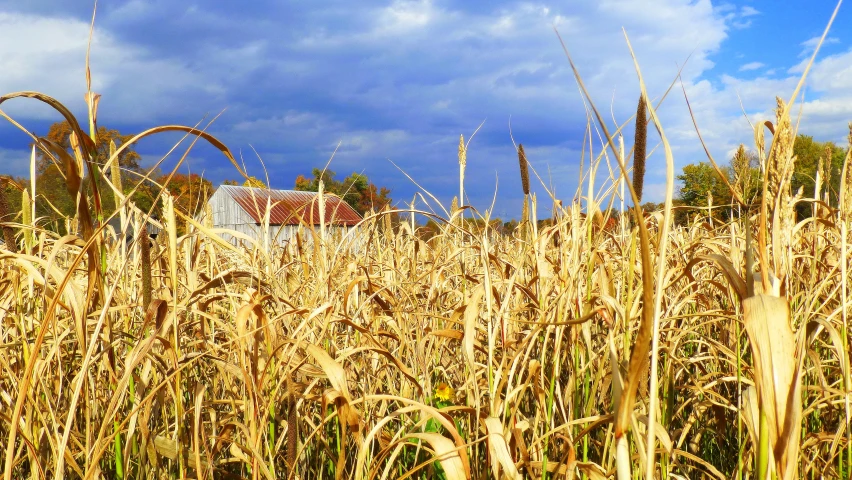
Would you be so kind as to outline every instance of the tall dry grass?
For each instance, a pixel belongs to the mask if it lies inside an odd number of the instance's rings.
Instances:
[[[343,239],[306,224],[297,240],[283,247],[242,235],[240,247],[224,241],[207,218],[186,218],[164,190],[163,232],[153,241],[144,232],[129,245],[106,224],[100,196],[115,195],[123,229],[142,233],[153,220],[131,202],[115,160],[126,145],[113,149],[106,165],[93,164],[97,96],[88,92],[88,135],[68,109],[44,94],[23,92],[0,97],[0,103],[20,96],[48,103],[64,116],[74,130],[73,155],[37,137],[36,146],[64,167],[69,191],[80,200],[73,224],[82,234],[59,237],[25,214],[3,220],[4,231],[17,238],[0,251],[0,430],[4,478],[575,478],[744,478],[848,478],[852,467],[847,273],[849,257],[847,155],[839,205],[828,205],[824,182],[812,193],[790,192],[792,102],[779,101],[776,120],[756,125],[755,146],[767,171],[761,190],[732,185],[740,214],[724,225],[696,215],[688,225],[671,224],[672,157],[637,64],[644,108],[665,146],[670,192],[662,212],[644,212],[638,205],[618,223],[605,223],[598,206],[640,199],[642,185],[631,183],[619,127],[612,135],[588,98],[606,147],[589,155],[586,206],[555,200],[553,221],[539,224],[526,170],[534,165],[519,146],[526,214],[521,226],[509,236],[462,217],[455,207],[443,218],[426,209],[417,212],[440,221],[440,232],[427,241],[407,222],[391,225],[389,209],[369,216]],[[191,145],[199,139],[212,143],[237,166],[228,148],[197,127],[164,126],[141,133],[132,142],[165,131],[183,131]],[[112,192],[84,190],[83,175],[109,175]],[[795,204],[818,201],[814,218],[795,219]],[[594,173],[612,159],[619,165],[597,181]],[[461,141],[459,151],[462,177],[469,147]],[[425,191],[421,203],[443,211]],[[177,236],[176,222],[188,222],[187,234]],[[764,129],[773,136],[767,155]],[[458,201],[464,206],[463,177]]]

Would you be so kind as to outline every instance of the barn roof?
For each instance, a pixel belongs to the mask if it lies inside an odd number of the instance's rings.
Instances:
[[[278,190],[227,185],[223,185],[218,188],[234,199],[237,204],[259,224],[262,222],[266,210],[267,198],[271,206],[270,213],[270,225],[295,225],[300,223],[300,219],[309,224],[318,224],[320,219],[317,192],[310,192],[287,190]],[[339,197],[330,194],[325,196],[325,222],[338,225],[353,226],[360,222],[362,218],[353,208]]]

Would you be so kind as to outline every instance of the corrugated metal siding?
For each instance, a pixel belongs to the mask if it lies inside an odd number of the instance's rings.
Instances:
[[[227,194],[258,224],[262,223],[268,204],[270,207],[270,225],[298,225],[301,220],[308,224],[318,225],[320,221],[317,193],[287,190],[277,190],[223,185],[218,188],[216,193],[222,192]],[[349,205],[338,197],[329,194],[325,199],[325,220],[327,224],[353,226],[361,221],[361,216]]]
[[[283,245],[293,240],[300,230],[304,244],[310,244],[313,238],[307,226],[299,224],[299,217],[289,212],[287,206],[297,206],[296,210],[299,215],[307,215],[304,223],[311,224],[311,214],[315,215],[313,222],[318,230],[319,218],[318,208],[314,205],[311,211],[311,200],[315,204],[316,194],[311,192],[302,192],[261,189],[223,185],[218,188],[208,201],[214,228],[237,231],[255,240],[262,248],[268,240],[270,245],[276,244]],[[326,229],[331,238],[340,238],[362,219],[348,204],[336,197],[327,197],[326,219],[327,223],[333,223]],[[268,200],[273,205],[270,212],[270,224],[266,232],[263,231],[262,223]],[[242,239],[226,233],[221,233],[223,240],[238,244]],[[256,217],[249,212],[260,213]],[[278,199],[288,199],[287,203]]]

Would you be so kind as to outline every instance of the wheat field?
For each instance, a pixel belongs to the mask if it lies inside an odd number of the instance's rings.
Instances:
[[[50,104],[73,126],[73,155],[34,136],[37,147],[65,167],[69,191],[80,197],[77,214],[66,221],[82,234],[60,236],[44,228],[28,203],[5,224],[0,259],[0,443],[4,479],[123,478],[379,479],[627,478],[849,478],[852,465],[850,436],[849,289],[850,154],[844,165],[839,203],[830,204],[824,184],[809,192],[790,192],[794,101],[778,101],[776,119],[755,125],[755,146],[765,173],[757,189],[747,189],[745,176],[729,184],[736,199],[729,222],[710,219],[700,208],[678,225],[672,222],[673,158],[640,74],[641,107],[662,139],[669,179],[665,208],[654,212],[622,206],[639,202],[622,136],[598,121],[606,144],[587,160],[581,203],[531,196],[525,153],[518,149],[525,196],[524,215],[518,228],[506,235],[489,226],[489,213],[455,205],[446,209],[425,191],[420,197],[433,208],[416,212],[437,221],[439,230],[427,240],[403,209],[373,212],[345,238],[305,224],[300,239],[283,247],[246,237],[237,245],[223,241],[206,217],[190,218],[163,192],[162,233],[153,241],[142,235],[127,244],[98,209],[98,196],[113,195],[124,230],[141,231],[153,220],[128,199],[119,168],[91,163],[97,100],[90,90],[88,118],[82,123],[57,101],[40,93],[20,92],[0,97],[0,103],[21,97]],[[166,126],[143,132],[133,141],[165,131],[183,131],[188,141],[210,141],[242,172],[227,147],[197,128]],[[110,177],[111,192],[80,182],[85,174]],[[802,202],[814,204],[814,216],[797,220],[793,208]],[[464,195],[466,144],[459,147],[461,199]],[[536,219],[540,202],[554,205],[551,219]]]

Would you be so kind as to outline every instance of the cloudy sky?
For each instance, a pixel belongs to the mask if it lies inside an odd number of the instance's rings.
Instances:
[[[513,140],[523,143],[533,167],[558,196],[569,201],[576,191],[588,114],[553,28],[558,28],[596,104],[612,126],[633,114],[640,89],[622,28],[629,34],[651,96],[659,99],[688,57],[682,78],[703,135],[716,158],[725,161],[739,143],[753,138],[747,119],[771,118],[775,95],[789,98],[807,59],[834,8],[833,0],[748,1],[620,0],[546,2],[465,0],[253,1],[100,0],[98,7],[91,63],[94,90],[102,95],[98,123],[129,133],[164,124],[204,125],[218,115],[209,130],[243,158],[250,173],[263,178],[262,159],[274,188],[292,188],[296,175],[324,165],[339,143],[331,168],[340,176],[362,171],[378,184],[392,187],[394,200],[409,202],[417,189],[392,162],[447,204],[458,189],[457,145],[460,133],[467,138],[484,122],[469,146],[466,186],[471,203],[482,210],[490,205],[497,188],[495,216],[510,217],[520,214],[521,191]],[[32,89],[56,97],[84,119],[85,53],[93,2],[58,0],[0,0],[0,93]],[[852,118],[852,10],[843,6],[806,86],[801,131],[822,140],[845,142],[848,121]],[[679,86],[666,100],[659,112],[678,167],[704,159]],[[9,124],[0,124],[0,173],[23,175],[28,171],[28,138]],[[185,167],[218,183],[238,174],[214,149],[200,145],[193,148]],[[12,100],[1,107],[29,130],[43,135],[59,115],[29,100]],[[646,200],[662,200],[665,182],[664,159],[659,149],[649,159]],[[180,138],[167,135],[143,141],[137,148],[148,164],[159,159]],[[594,131],[593,152],[602,148]],[[179,155],[163,164],[172,167]],[[649,149],[659,140],[653,133]],[[629,149],[632,127],[625,138]]]

